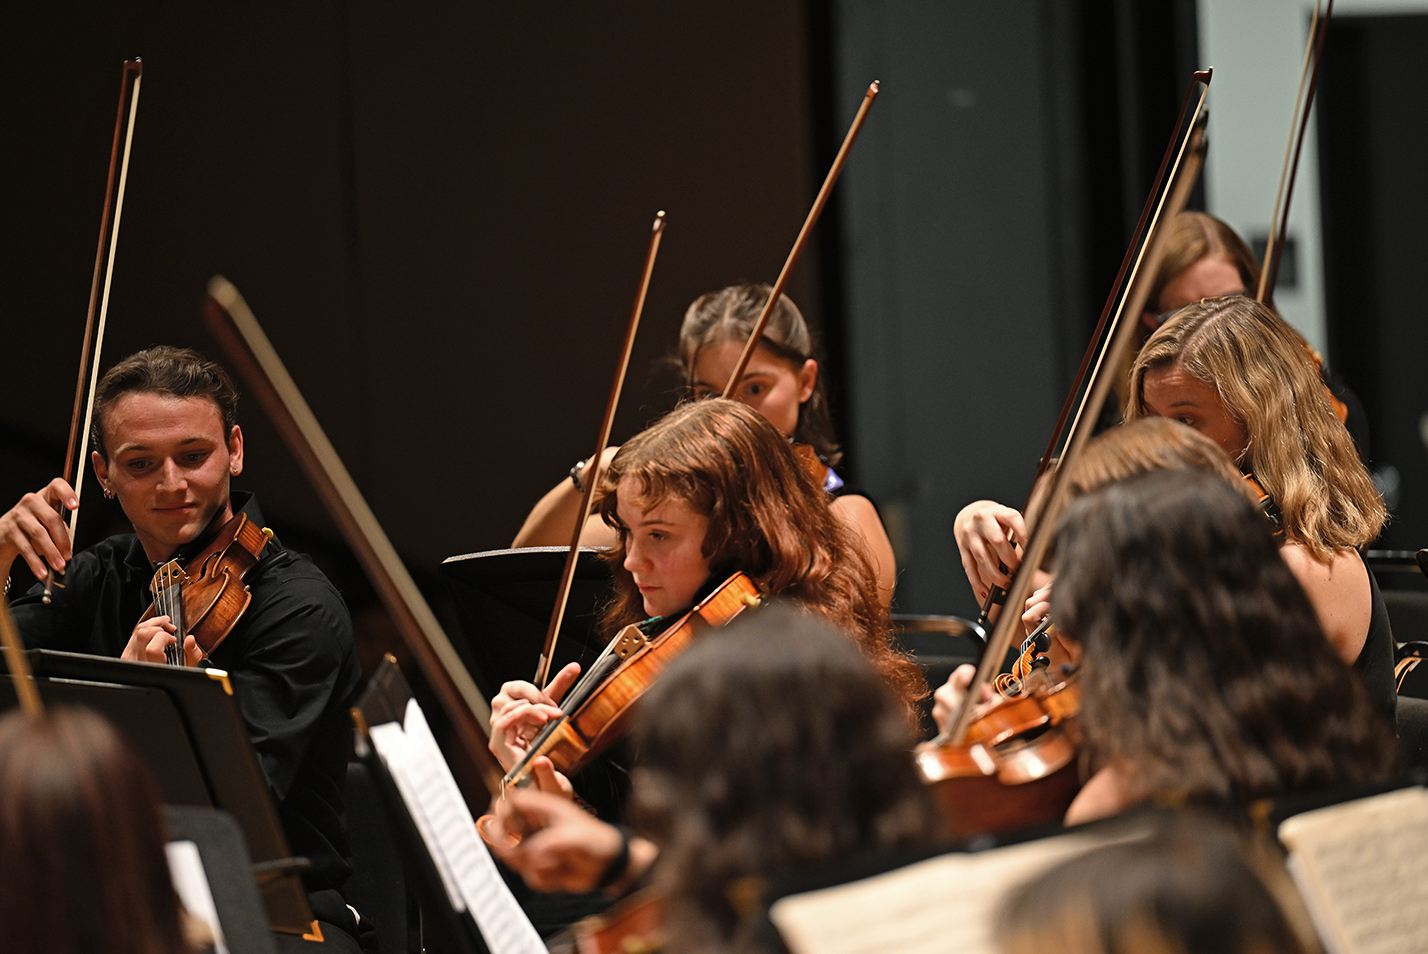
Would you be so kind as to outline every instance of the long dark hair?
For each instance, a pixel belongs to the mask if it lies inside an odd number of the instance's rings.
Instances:
[[[792,606],[768,606],[742,617],[715,638],[705,637],[674,662],[645,696],[634,738],[638,757],[631,822],[662,847],[653,881],[666,900],[666,925],[673,949],[711,952],[749,950],[751,924],[740,902],[744,879],[827,864],[858,853],[924,843],[938,834],[938,816],[910,758],[911,730],[897,699],[844,636]]]
[[[601,480],[597,506],[605,521],[621,535],[607,555],[615,583],[615,595],[603,614],[602,627],[607,637],[645,616],[641,596],[624,564],[624,530],[618,518],[616,489],[623,479],[638,487],[637,504],[645,510],[672,496],[710,520],[703,547],[714,574],[744,571],[766,594],[791,598],[850,634],[868,659],[909,706],[929,691],[919,668],[908,656],[893,649],[889,641],[889,616],[877,593],[874,573],[859,536],[830,508],[828,494],[812,483],[797,462],[787,442],[762,415],[735,400],[713,398],[685,403],[621,447]]]
[[[1373,709],[1358,677],[1343,665],[1323,634],[1311,605],[1281,557],[1266,521],[1236,487],[1207,472],[1179,470],[1153,472],[1096,490],[1071,506],[1062,520],[1053,607],[1059,626],[1084,646],[1081,725],[1092,764],[1126,768],[1134,797],[1205,803],[1239,803],[1261,797],[1387,778],[1396,767],[1397,751],[1392,734]]]
[[[0,719],[0,867],[7,881],[0,895],[0,949],[9,954],[88,954],[97,950],[115,954],[178,954],[189,951],[181,934],[179,906],[165,857],[160,796],[142,761],[107,722],[88,710],[58,708],[35,720],[17,710]]]
[[[678,360],[688,385],[694,385],[694,368],[701,350],[707,346],[732,341],[746,343],[773,289],[763,284],[738,284],[708,293],[695,300],[687,310],[680,331]],[[789,297],[782,294],[759,341],[769,352],[797,370],[808,360],[819,358],[817,344],[801,312]],[[821,367],[810,398],[800,405],[794,441],[812,446],[824,462],[831,466],[838,464],[843,455],[834,433]]]

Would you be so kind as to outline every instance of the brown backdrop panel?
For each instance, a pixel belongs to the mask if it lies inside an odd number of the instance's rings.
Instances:
[[[658,356],[672,349],[684,307],[698,294],[741,278],[773,281],[813,192],[800,4],[745,2],[698,7],[647,2],[591,5],[549,3],[475,10],[453,3],[422,12],[358,3],[353,14],[354,117],[366,338],[372,379],[371,488],[378,513],[393,514],[398,548],[424,558],[508,544],[530,504],[593,445],[653,215],[664,208],[670,216],[614,440],[624,440],[672,402],[673,375],[652,373]],[[812,257],[792,289],[796,300],[811,307]]]
[[[5,375],[0,376],[0,499],[7,504],[60,468],[122,59],[142,54],[146,67],[104,362],[156,341],[214,348],[197,322],[197,305],[209,274],[226,273],[244,292],[402,554],[422,570],[447,554],[508,544],[528,506],[592,445],[651,218],[662,207],[671,217],[615,438],[624,439],[673,402],[673,376],[652,373],[656,358],[671,349],[682,310],[695,295],[741,278],[772,281],[814,193],[802,4],[787,0],[674,11],[656,1],[581,7],[553,3],[504,6],[447,2],[397,10],[375,4],[202,6],[132,3],[121,16],[11,10],[1,19],[11,40],[13,186],[0,201],[15,240],[6,262]],[[250,463],[238,486],[260,492],[272,524],[293,534],[331,536],[331,526],[261,414],[250,404],[243,415]],[[796,276],[791,293],[815,320],[816,246]]]

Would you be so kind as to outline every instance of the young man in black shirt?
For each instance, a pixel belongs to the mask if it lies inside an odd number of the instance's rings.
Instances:
[[[230,480],[244,468],[243,435],[236,421],[237,392],[224,369],[189,350],[158,346],[127,357],[106,374],[95,391],[92,466],[106,497],[117,497],[134,530],[75,554],[59,510],[78,507],[77,494],[62,478],[29,495],[0,517],[0,565],[6,573],[18,557],[40,578],[48,567],[64,572],[63,588],[54,588],[51,604],[42,602],[40,585],[12,601],[12,611],[27,646],[164,663],[166,648],[178,641],[168,616],[138,622],[152,600],[148,585],[159,564],[196,555],[237,512],[262,527],[264,521],[252,494],[230,494]],[[355,938],[358,926],[339,891],[351,868],[342,797],[351,727],[348,714],[361,680],[349,614],[339,594],[307,556],[285,549],[274,535],[245,579],[253,599],[230,633],[209,657],[212,665],[228,670],[236,698],[278,809],[292,851],[314,863],[304,878],[317,917]],[[189,635],[183,652],[189,665],[199,664],[203,655]],[[343,947],[347,938],[328,938]]]

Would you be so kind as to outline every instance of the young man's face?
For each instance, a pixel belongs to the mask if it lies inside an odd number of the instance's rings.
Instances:
[[[235,425],[227,435],[216,403],[203,397],[184,398],[147,392],[130,392],[120,397],[110,409],[105,422],[104,442],[109,458],[96,451],[92,459],[101,484],[115,492],[151,562],[166,562],[177,548],[195,539],[219,516],[230,517],[229,480],[242,470],[243,450],[241,430]]]

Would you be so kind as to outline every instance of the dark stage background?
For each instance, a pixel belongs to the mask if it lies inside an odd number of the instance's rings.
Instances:
[[[626,438],[675,401],[675,376],[656,371],[657,358],[672,347],[684,306],[699,293],[740,279],[773,280],[816,189],[807,20],[799,2],[747,2],[675,9],[666,4],[338,4],[134,4],[97,14],[12,9],[3,17],[14,56],[5,219],[13,231],[6,262],[5,373],[0,381],[0,498],[10,501],[60,472],[123,58],[142,55],[145,68],[103,363],[155,342],[216,349],[197,319],[208,276],[225,273],[244,293],[399,551],[424,580],[447,555],[508,545],[530,504],[593,445],[653,216],[666,208],[670,219],[614,438]],[[270,523],[289,541],[320,555],[358,603],[363,589],[329,519],[255,404],[243,416],[249,466],[234,486],[258,491]],[[812,319],[821,317],[816,243],[790,288]],[[82,538],[123,517],[87,492]]]
[[[1115,271],[1197,57],[1194,0],[1017,0],[792,0],[502,5],[445,0],[397,7],[369,2],[169,4],[143,1],[97,13],[12,5],[0,18],[8,44],[6,311],[0,389],[0,500],[7,504],[57,474],[63,457],[122,59],[142,55],[145,73],[103,363],[159,341],[215,349],[197,317],[206,280],[222,272],[241,288],[404,559],[436,603],[445,598],[436,570],[444,556],[506,546],[532,503],[592,445],[654,212],[665,208],[670,219],[614,437],[623,441],[676,401],[676,375],[658,367],[692,298],[736,280],[773,281],[868,81],[881,78],[884,91],[789,292],[823,332],[836,416],[848,450],[849,476],[881,501],[903,565],[898,610],[974,614],[950,530],[957,507],[983,494],[1019,504]],[[242,417],[250,456],[237,488],[255,490],[288,544],[313,552],[353,603],[365,649],[385,648],[387,624],[345,546],[268,423],[251,403]],[[80,543],[122,524],[122,515],[88,492]]]

